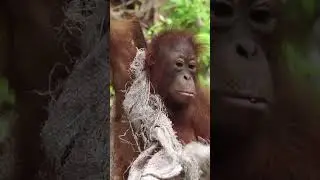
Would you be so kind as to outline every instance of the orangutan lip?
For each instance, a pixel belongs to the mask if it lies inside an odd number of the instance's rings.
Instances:
[[[194,95],[194,93],[183,91],[179,91],[177,92],[183,95],[193,97]]]
[[[238,99],[247,100],[251,103],[255,104],[256,103],[263,103],[268,104],[268,102],[265,98],[261,97],[256,97],[248,95],[239,94],[233,93],[229,93],[223,92],[225,93],[218,93],[223,97]]]

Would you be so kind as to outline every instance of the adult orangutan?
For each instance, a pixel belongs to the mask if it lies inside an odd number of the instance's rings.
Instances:
[[[284,67],[285,60],[278,57],[281,48],[277,39],[281,35],[277,31],[280,19],[280,1],[272,0],[218,0],[214,3],[213,18],[214,33],[213,38],[214,43],[213,51],[214,59],[212,63],[214,112],[213,159],[214,165],[213,178],[220,180],[255,180],[259,179],[274,180],[287,180],[320,179],[319,162],[320,138],[318,120],[319,114],[315,115],[314,110],[308,101],[308,92],[303,94],[287,77],[288,73]]]

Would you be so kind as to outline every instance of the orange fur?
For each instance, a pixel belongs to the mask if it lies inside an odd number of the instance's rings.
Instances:
[[[122,103],[124,98],[124,93],[121,91],[125,89],[126,83],[130,82],[130,78],[128,70],[129,66],[136,54],[136,48],[142,48],[146,47],[144,38],[139,22],[136,18],[132,18],[128,20],[118,20],[110,19],[110,63],[112,71],[111,79],[115,90],[115,117],[111,119],[111,132],[113,148],[111,148],[111,155],[113,159],[111,167],[111,180],[115,180],[122,179],[127,176],[125,172],[126,172],[130,164],[138,154],[138,153],[134,151],[133,146],[127,143],[120,140],[119,136],[123,135],[130,127],[128,122],[123,115]],[[122,138],[132,143],[134,140],[129,130]]]

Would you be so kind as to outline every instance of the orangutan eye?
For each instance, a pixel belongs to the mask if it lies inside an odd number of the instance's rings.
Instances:
[[[193,61],[191,61],[188,66],[190,70],[195,71],[196,67],[196,63]]]
[[[214,8],[213,12],[214,10],[214,14],[216,17],[220,17],[224,18],[227,17],[232,17],[234,12],[233,13],[233,8],[231,4],[226,1],[221,0],[216,2],[215,3]]]
[[[177,60],[175,65],[177,65],[175,66],[179,68],[183,67],[184,63],[184,60],[182,58],[178,58],[178,60]]]
[[[250,13],[250,17],[254,22],[258,23],[265,24],[269,22],[271,18],[271,14],[269,9],[265,8],[263,9],[253,9]]]
[[[183,63],[179,62],[177,62],[176,65],[178,67],[182,67],[183,65]]]

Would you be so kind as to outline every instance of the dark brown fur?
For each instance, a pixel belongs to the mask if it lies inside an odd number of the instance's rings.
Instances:
[[[129,66],[136,54],[136,48],[142,48],[146,47],[146,45],[142,31],[139,22],[136,18],[131,18],[128,20],[118,20],[110,19],[110,52],[111,77],[112,83],[115,90],[115,116],[111,120],[111,136],[113,137],[111,141],[113,145],[111,152],[111,157],[113,158],[111,168],[111,176],[110,178],[114,180],[123,179],[126,171],[131,163],[137,155],[137,151],[136,153],[131,145],[121,141],[119,138],[119,136],[124,134],[130,127],[128,123],[123,115],[122,103],[124,98],[124,93],[121,91],[126,88],[126,84],[130,82],[129,70]],[[131,134],[127,133],[123,138],[131,142],[135,142]]]

